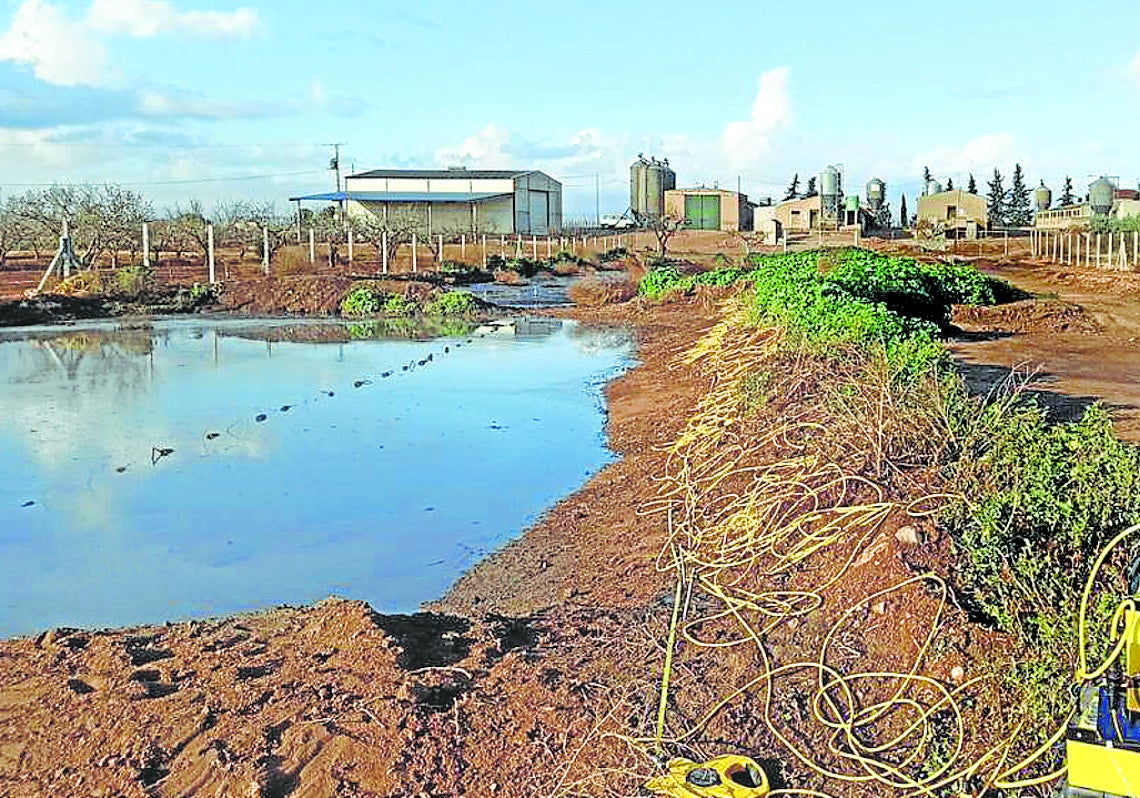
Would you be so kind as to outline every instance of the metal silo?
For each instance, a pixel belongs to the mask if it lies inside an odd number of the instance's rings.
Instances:
[[[669,165],[667,157],[662,162],[662,166],[664,171],[665,190],[676,190],[676,174]]]
[[[822,213],[824,217],[834,220],[838,218],[842,193],[841,176],[839,170],[834,166],[829,166],[820,173],[819,180],[819,191],[822,201]]]
[[[878,178],[873,178],[866,184],[866,193],[868,205],[873,211],[877,211],[881,209],[885,201],[886,189],[886,185],[884,181]]]
[[[1051,190],[1041,181],[1040,186],[1034,192],[1035,205],[1038,212],[1047,211],[1051,207],[1053,195]]]
[[[665,194],[667,179],[667,167],[653,159],[646,168],[645,208],[644,215],[649,218],[659,218],[663,216],[665,211]]]
[[[643,155],[639,154],[638,159],[630,166],[630,208],[637,220],[644,217],[646,210],[646,188],[648,164]]]
[[[1089,185],[1089,203],[1094,214],[1099,215],[1106,215],[1111,212],[1115,197],[1115,186],[1107,177],[1102,177]]]

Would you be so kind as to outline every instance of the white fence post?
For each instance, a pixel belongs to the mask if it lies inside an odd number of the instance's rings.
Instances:
[[[466,256],[466,238],[465,234],[461,234],[461,261],[465,262]]]
[[[150,268],[150,253],[149,230],[149,225],[144,222],[142,226],[143,250],[143,267]]]
[[[444,247],[443,238],[442,234],[438,236],[439,250],[439,261],[441,264],[444,259]]]
[[[412,272],[417,274],[418,268],[417,238],[417,235],[413,232],[411,241],[412,253]]]
[[[270,273],[269,235],[267,226],[263,226],[263,268],[266,275]]]
[[[381,249],[382,247],[382,273],[387,274],[388,272],[388,235],[385,230],[382,234]]]
[[[207,229],[207,253],[209,276],[209,282],[212,284],[216,282],[215,256],[214,227],[211,223]]]
[[[309,233],[309,259],[311,264],[315,264],[315,236],[314,229],[310,226]]]
[[[348,245],[348,260],[351,265],[354,259],[354,237],[353,230],[349,229],[348,232],[348,237],[347,241]]]

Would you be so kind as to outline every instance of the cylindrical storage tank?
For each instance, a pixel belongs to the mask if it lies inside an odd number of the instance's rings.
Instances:
[[[925,189],[925,195],[930,196],[934,194],[941,193],[943,189],[942,185],[936,180],[932,178],[926,182]]]
[[[1041,181],[1040,186],[1035,190],[1034,195],[1035,203],[1037,211],[1047,211],[1051,207],[1053,194],[1051,190]]]
[[[645,215],[651,218],[661,218],[664,214],[666,175],[666,168],[654,160],[646,168]]]
[[[877,211],[881,209],[885,201],[886,189],[886,185],[884,181],[877,178],[873,178],[866,184],[866,193],[868,205],[872,210]]]
[[[1115,199],[1115,185],[1104,176],[1089,185],[1089,203],[1094,215],[1106,215],[1110,213]]]
[[[664,184],[665,190],[676,190],[676,173],[671,168],[668,163],[668,159],[664,159],[662,162],[662,167],[664,171]]]
[[[827,198],[837,198],[840,194],[840,175],[838,170],[833,166],[828,166],[820,175],[820,187],[819,192],[822,197]]]
[[[845,198],[845,207],[848,212],[857,212],[860,207],[860,198],[856,195],[850,195]]]
[[[646,172],[648,164],[643,157],[639,156],[637,160],[630,166],[630,208],[636,217],[642,217],[645,213],[645,200]]]

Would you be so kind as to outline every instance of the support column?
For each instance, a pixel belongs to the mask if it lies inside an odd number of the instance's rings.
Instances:
[[[215,236],[213,224],[209,224],[207,230],[207,254],[209,278],[209,282],[212,284],[216,282],[215,263]]]
[[[150,268],[150,253],[149,230],[149,225],[144,222],[142,226],[143,252],[143,264],[145,268]]]

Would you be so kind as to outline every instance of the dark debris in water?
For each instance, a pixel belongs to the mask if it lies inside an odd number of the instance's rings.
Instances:
[[[292,405],[287,404],[280,407],[280,412],[285,413],[289,412],[293,407],[293,405]]]
[[[34,506],[37,502],[29,500],[31,501],[27,501],[22,504],[22,508],[28,508]]]
[[[221,436],[221,433],[211,432],[206,434],[205,438],[209,441],[215,440]]]
[[[266,421],[268,417],[267,414],[261,413],[254,418],[257,423],[261,423]]]
[[[371,380],[363,379],[362,380],[358,380],[353,383],[353,388],[359,388],[366,385],[370,385],[372,384]]]
[[[152,465],[155,465],[159,461],[173,454],[175,450],[173,448],[165,447],[152,447],[151,457]]]

